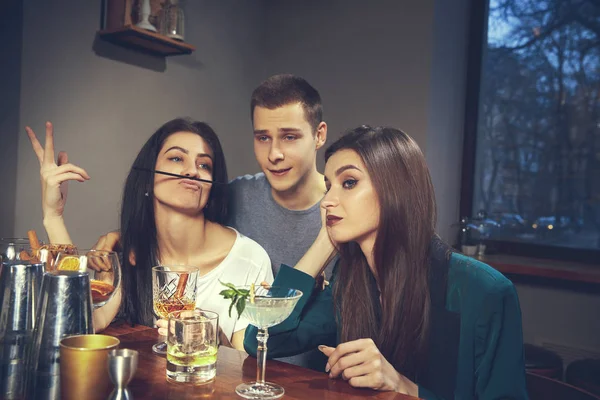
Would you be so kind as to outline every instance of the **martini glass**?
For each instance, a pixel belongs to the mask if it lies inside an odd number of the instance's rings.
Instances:
[[[302,292],[295,289],[276,287],[256,287],[254,302],[247,300],[242,316],[247,319],[250,323],[258,328],[257,339],[258,343],[257,348],[257,377],[256,381],[241,384],[236,387],[236,393],[240,396],[247,399],[277,399],[284,395],[284,388],[279,385],[265,381],[266,358],[267,352],[268,328],[276,325],[282,322],[290,315],[299,299],[301,298]],[[250,287],[244,287],[241,289],[250,289]]]

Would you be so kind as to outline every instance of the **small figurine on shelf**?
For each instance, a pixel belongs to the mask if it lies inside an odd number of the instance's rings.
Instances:
[[[139,7],[139,21],[136,26],[150,31],[157,32],[156,28],[149,22],[149,18],[151,14],[150,0],[141,0],[141,3]]]
[[[468,217],[462,217],[459,224],[459,228],[457,244],[457,248],[464,254],[468,256],[473,256],[476,254],[477,248],[473,241],[472,234],[472,229]]]
[[[481,210],[477,213],[477,217],[474,221],[477,227],[479,234],[479,238],[477,246],[477,256],[481,257],[485,255],[486,247],[485,240],[489,238],[490,234],[490,229],[489,222],[487,218],[487,214],[485,210]]]
[[[182,5],[180,0],[167,0],[165,6],[163,14],[162,12],[161,29],[161,33],[171,38],[183,41],[184,39],[184,14]]]

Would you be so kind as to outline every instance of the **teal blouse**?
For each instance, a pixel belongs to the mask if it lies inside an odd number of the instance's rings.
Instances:
[[[444,398],[440,388],[436,394],[435,388],[445,386],[432,383],[437,380],[450,380],[450,389],[446,391],[446,399],[527,399],[523,353],[521,314],[517,294],[511,282],[500,273],[484,263],[457,253],[452,253],[447,264],[444,281],[446,291],[445,303],[437,314],[432,306],[431,336],[436,344],[431,347],[429,361],[431,365],[429,379],[418,379],[419,397],[429,400],[439,400]],[[283,265],[273,284],[274,286],[295,288],[302,291],[303,295],[290,316],[282,323],[269,329],[268,357],[282,357],[298,354],[321,345],[335,346],[339,345],[331,288],[335,281],[323,291],[313,291],[315,280],[305,273]],[[256,355],[256,327],[248,326],[245,335],[244,347],[249,354]],[[454,329],[456,333],[452,339]]]

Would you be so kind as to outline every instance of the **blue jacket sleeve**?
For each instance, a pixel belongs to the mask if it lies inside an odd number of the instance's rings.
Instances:
[[[286,357],[302,353],[323,344],[335,347],[337,334],[330,284],[325,290],[313,293],[315,282],[313,277],[283,264],[272,286],[295,288],[304,293],[289,317],[279,325],[269,328],[269,338],[267,344],[268,350],[267,354],[268,358]],[[245,334],[244,347],[249,354],[256,356],[257,342],[256,338],[257,330],[256,326],[248,325]]]

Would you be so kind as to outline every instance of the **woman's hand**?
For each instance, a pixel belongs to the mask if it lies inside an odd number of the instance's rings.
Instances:
[[[100,237],[96,243],[92,248],[96,250],[113,251],[118,252],[123,251],[120,242],[121,236],[119,231],[112,231]]]
[[[331,378],[343,377],[352,387],[363,387],[383,391],[393,391],[418,397],[418,386],[395,370],[393,366],[388,362],[371,339],[360,339],[340,344],[335,348],[324,346],[319,346],[319,350],[329,358],[326,366],[326,370]]]
[[[31,127],[25,127],[34,151],[40,163],[40,172],[42,191],[42,204],[43,216],[45,221],[58,218],[62,218],[67,197],[67,182],[72,179],[81,182],[91,179],[85,170],[68,162],[68,155],[64,152],[59,152],[57,162],[55,159],[53,137],[53,127],[51,123],[47,121],[46,126],[46,134],[45,147],[42,147]]]
[[[294,268],[307,274],[316,279],[321,273],[336,254],[336,250],[326,230],[321,229],[312,245],[305,254],[295,266]]]
[[[158,321],[157,319],[156,325],[158,328],[158,333],[161,337],[162,336],[166,337],[168,332],[168,320],[166,319],[159,319]]]

